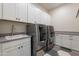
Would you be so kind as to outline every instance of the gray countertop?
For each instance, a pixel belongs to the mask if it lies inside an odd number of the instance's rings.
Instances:
[[[70,35],[74,35],[79,36],[79,32],[75,32],[65,31],[55,31],[55,34],[61,34]]]
[[[11,42],[9,41],[20,40],[26,38],[30,38],[31,36],[20,34],[19,35],[15,35],[11,36],[0,37],[0,43]]]

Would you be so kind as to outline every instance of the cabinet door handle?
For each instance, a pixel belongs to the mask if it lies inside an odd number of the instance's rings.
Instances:
[[[20,20],[20,18],[17,19]]]
[[[16,18],[16,20],[20,20],[20,18]]]
[[[69,39],[72,40],[74,39]]]
[[[18,19],[17,17],[16,20]]]
[[[20,49],[20,47],[17,48]]]
[[[20,47],[23,48],[23,46]]]

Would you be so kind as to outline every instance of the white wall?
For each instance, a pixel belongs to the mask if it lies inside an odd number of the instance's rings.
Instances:
[[[70,31],[79,32],[79,16],[77,19],[76,17],[77,11],[79,7],[79,4],[66,4],[64,5],[59,7],[51,11],[50,12],[52,19],[52,24],[54,27],[56,32],[57,31]]]

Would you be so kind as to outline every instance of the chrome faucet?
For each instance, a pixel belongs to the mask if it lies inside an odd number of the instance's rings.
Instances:
[[[12,25],[11,31],[11,35],[13,35],[14,29],[14,25]]]

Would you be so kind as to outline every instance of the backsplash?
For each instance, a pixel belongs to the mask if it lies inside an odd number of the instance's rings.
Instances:
[[[14,32],[12,33],[22,33],[22,32],[26,33],[26,24],[15,22],[4,21],[0,21],[0,34],[5,34]],[[13,29],[12,31],[12,27],[13,25]]]

